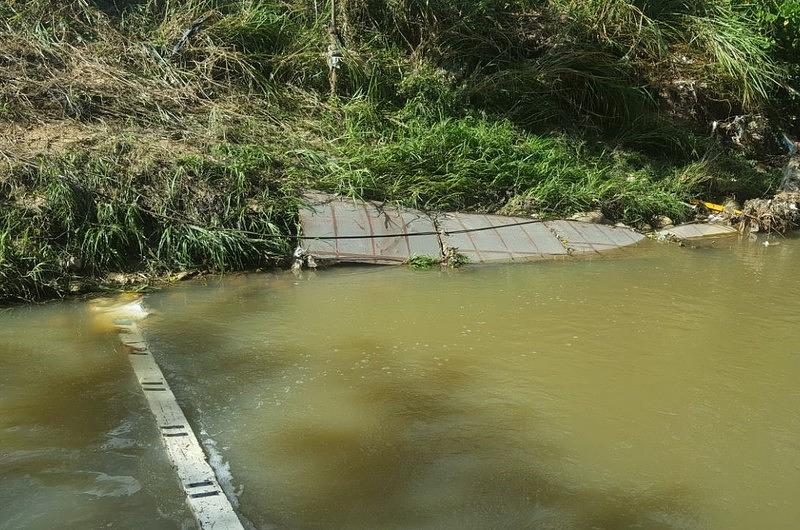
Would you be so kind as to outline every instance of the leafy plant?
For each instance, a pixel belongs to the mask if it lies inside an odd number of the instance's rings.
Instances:
[[[405,265],[406,265],[413,269],[421,270],[425,270],[434,268],[439,267],[442,263],[440,259],[434,258],[427,256],[414,255],[416,256],[412,256],[406,260]]]

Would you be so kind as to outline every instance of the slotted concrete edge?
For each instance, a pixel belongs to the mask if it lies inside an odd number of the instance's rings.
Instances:
[[[245,530],[242,525],[208,461],[200,444],[154,358],[136,322],[130,319],[115,319],[114,324],[139,384],[157,424],[161,440],[186,495],[186,500],[201,530]]]

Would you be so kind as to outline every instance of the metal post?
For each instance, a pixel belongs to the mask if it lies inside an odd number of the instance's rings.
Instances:
[[[337,95],[338,70],[341,65],[341,61],[343,56],[341,51],[337,28],[336,17],[336,0],[331,0],[331,18],[329,30],[329,35],[330,41],[328,49],[328,54],[329,76],[331,95],[332,98]]]

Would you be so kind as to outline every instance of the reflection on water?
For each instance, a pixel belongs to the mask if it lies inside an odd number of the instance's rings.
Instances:
[[[322,271],[297,278],[288,273],[234,277],[178,286],[145,299],[154,314],[141,325],[190,420],[218,453],[217,466],[229,466],[243,516],[259,528],[431,529],[436,528],[703,528],[720,529],[793,528],[800,514],[796,499],[800,490],[800,345],[797,341],[800,241],[786,240],[771,247],[734,239],[689,249],[651,244],[619,258],[422,272],[396,268],[351,268]],[[47,447],[15,468],[3,456],[1,472],[19,482],[35,476],[43,497],[59,487],[100,503],[113,499],[143,518],[159,509],[165,525],[181,520],[181,509],[159,497],[171,486],[154,478],[164,466],[126,365],[108,354],[107,344],[78,335],[73,306],[58,305],[0,315],[15,328],[14,355],[3,354],[2,445],[14,444],[12,455]],[[59,444],[14,434],[28,422],[32,428],[59,431]],[[29,330],[51,329],[44,322],[67,314],[61,337],[36,337]],[[118,506],[95,504],[86,520],[105,521]],[[3,481],[0,501],[28,502]],[[85,386],[107,388],[103,401],[85,397]],[[148,456],[124,465],[117,456],[137,452]],[[38,378],[30,369],[32,358],[51,375]],[[69,356],[41,347],[69,343]],[[51,399],[46,389],[53,385],[65,399]],[[12,332],[0,331],[0,344],[10,344]],[[17,518],[32,508],[31,503],[12,512]],[[63,507],[52,504],[37,508],[42,513]],[[51,473],[58,468],[72,471],[69,477]]]

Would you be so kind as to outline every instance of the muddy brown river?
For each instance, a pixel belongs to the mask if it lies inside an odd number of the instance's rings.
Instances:
[[[415,271],[404,268],[357,267],[325,270],[297,277],[289,273],[237,276],[191,282],[145,296],[144,305],[153,312],[140,326],[245,524],[261,529],[712,529],[797,528],[800,510],[800,239],[774,239],[775,246],[734,238],[690,248],[648,242],[632,250],[593,260],[473,267],[455,271]],[[195,528],[147,406],[110,326],[82,300],[0,311],[0,529],[105,528]]]

